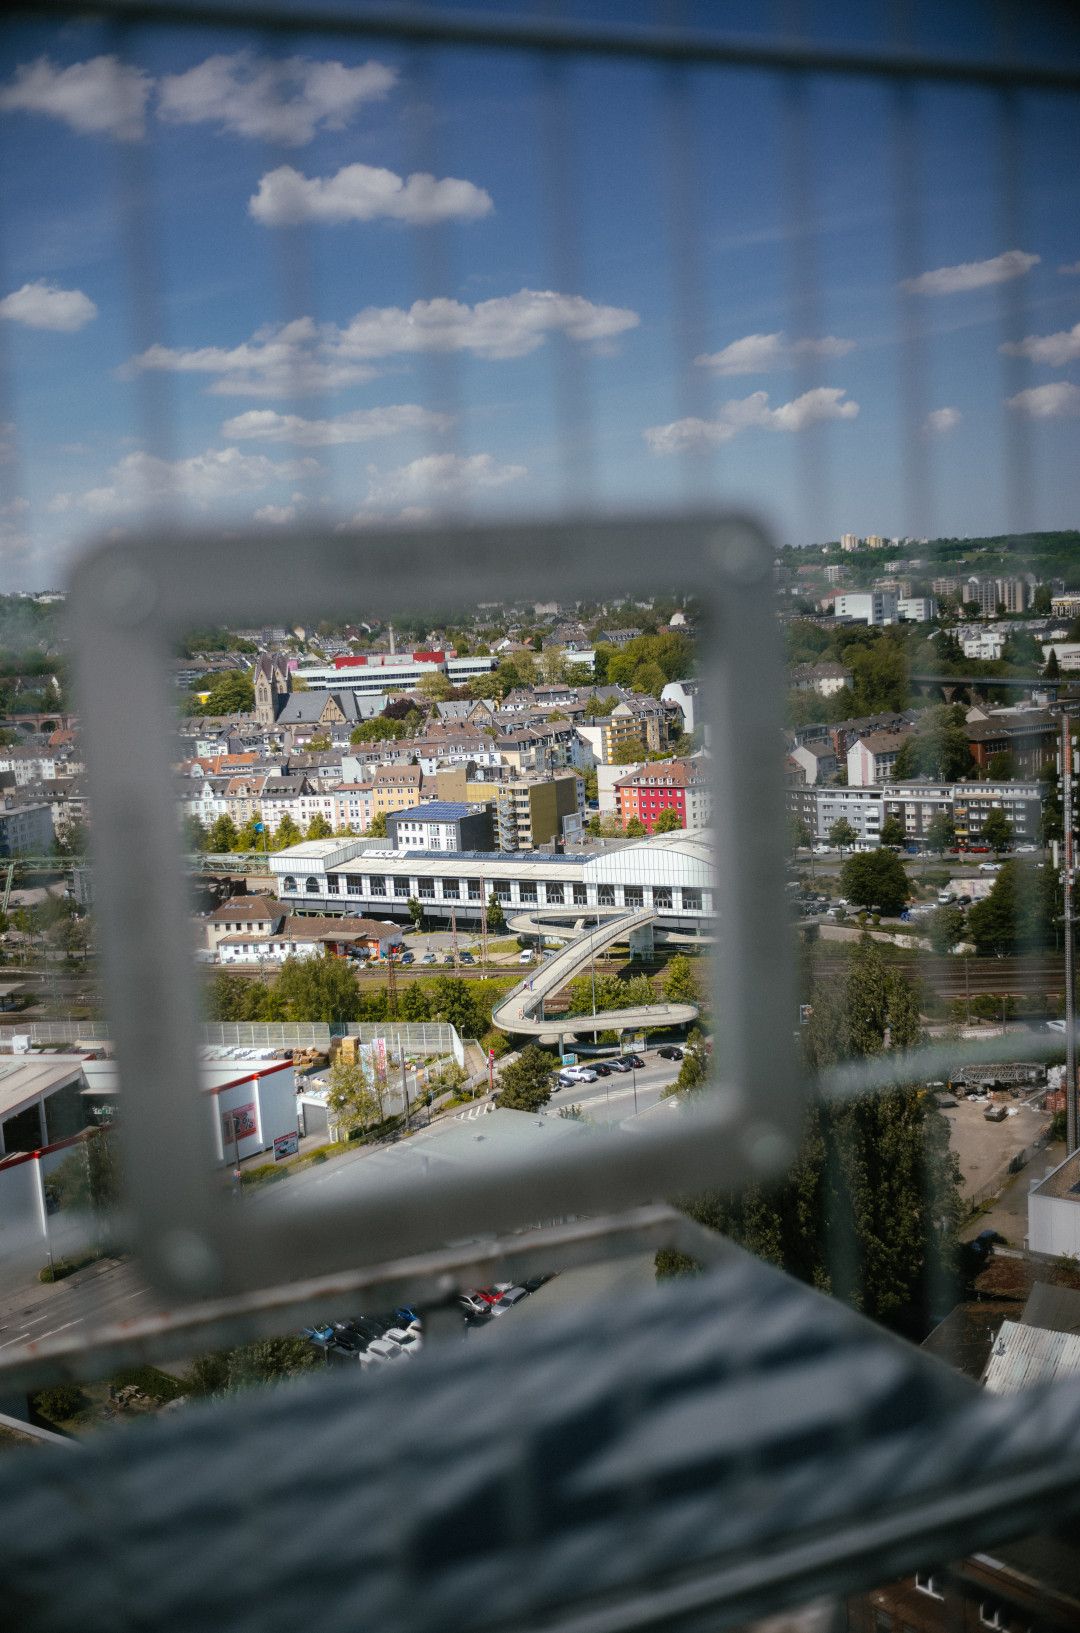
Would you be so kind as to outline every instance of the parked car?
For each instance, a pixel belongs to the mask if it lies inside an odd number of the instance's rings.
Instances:
[[[407,950],[400,954],[400,962],[403,964],[411,964],[415,962],[415,956],[412,951]]]
[[[575,1086],[578,1080],[570,1074],[569,1068],[557,1072],[553,1086],[553,1091],[557,1088],[563,1088]]]
[[[475,963],[474,955],[468,951],[463,951],[460,955],[460,962],[464,964],[471,964]]]
[[[491,1308],[491,1313],[493,1317],[501,1315],[512,1308],[523,1299],[529,1296],[525,1288],[521,1286],[515,1286],[508,1289]]]
[[[367,1348],[367,1355],[378,1361],[388,1362],[403,1359],[404,1352],[400,1346],[388,1338],[380,1338],[372,1341]]]
[[[455,963],[454,953],[450,952],[444,955],[443,960],[444,965],[448,965],[453,966]]]
[[[437,963],[437,955],[433,952],[429,950],[422,957],[420,961],[422,965],[430,965]]]
[[[334,1331],[333,1324],[318,1322],[301,1330],[301,1336],[320,1343],[327,1343],[333,1341]]]
[[[534,1277],[523,1280],[520,1284],[526,1292],[531,1294],[535,1292],[553,1278],[553,1273],[545,1273]]]
[[[669,1060],[681,1060],[685,1057],[682,1049],[675,1045],[662,1045],[657,1050],[657,1055],[661,1058]]]
[[[458,1303],[466,1317],[470,1316],[486,1320],[491,1304],[476,1291],[466,1291],[458,1295]]]
[[[597,1072],[591,1067],[580,1065],[576,1065],[565,1069],[564,1075],[573,1083],[590,1083],[597,1081]]]
[[[623,1057],[629,1068],[642,1069],[645,1065],[644,1059],[634,1053]]]
[[[399,1327],[390,1329],[385,1336],[385,1340],[397,1344],[402,1353],[410,1357],[418,1355],[423,1347],[423,1341],[420,1333],[410,1328]]]
[[[597,1077],[605,1078],[611,1075],[611,1069],[608,1063],[604,1062],[594,1062],[591,1068]]]
[[[519,954],[518,959],[519,964],[531,964],[534,960],[534,954],[532,950],[527,948],[522,950]]]
[[[620,1057],[610,1060],[608,1063],[609,1069],[613,1072],[621,1074],[631,1071],[631,1066],[627,1060]]]

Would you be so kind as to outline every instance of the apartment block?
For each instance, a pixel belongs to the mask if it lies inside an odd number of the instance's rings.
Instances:
[[[439,799],[475,802],[491,802],[494,808],[495,842],[501,852],[521,852],[560,842],[569,833],[581,833],[585,808],[583,779],[573,770],[556,771],[548,775],[526,772],[506,777],[468,778],[463,765],[438,770],[434,777]]]

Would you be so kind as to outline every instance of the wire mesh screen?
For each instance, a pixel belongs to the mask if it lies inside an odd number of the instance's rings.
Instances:
[[[426,1388],[432,1492],[336,1585],[335,1607],[355,1612],[359,1572],[391,1621],[415,1571],[427,1620],[465,1626],[479,1580],[535,1553],[537,1577],[486,1596],[486,1625],[699,1626],[849,1589],[848,1627],[1078,1626],[1075,1561],[1043,1539],[988,1563],[978,1551],[1075,1508],[1075,1384],[1013,1409],[998,1397],[1075,1372],[1080,1224],[1073,985],[1073,669],[1080,668],[1078,208],[1080,29],[1064,5],[725,8],[691,5],[253,7],[24,3],[0,33],[0,541],[4,553],[5,891],[17,1004],[1,1119],[0,1376],[12,1390],[298,1330],[378,1395],[377,1364],[415,1339],[320,1321],[384,1290],[435,1337],[471,1281],[514,1275],[540,1311],[549,1250],[570,1276],[620,1240],[670,1273],[715,1260],[701,1224],[789,1272],[787,1281],[738,1256],[688,1294],[636,1290],[598,1369],[588,1288],[536,1358],[521,1340],[489,1369],[399,1370],[389,1421],[408,1424]],[[492,1524],[480,1548],[451,1493],[470,1393],[547,1391],[523,1428],[483,1419],[508,1450],[469,1490]],[[581,1103],[538,1119],[527,1156],[497,1053],[544,1047]],[[71,1528],[103,1628],[129,1561],[163,1541],[120,1524],[126,1454],[103,1453],[116,1545],[92,1570]],[[302,967],[314,952],[385,992],[386,1014],[298,1010]],[[284,1524],[289,1500],[261,1465],[279,1402],[222,1421],[244,1478]],[[327,1106],[352,1068],[383,1146],[332,1158]],[[211,1615],[245,1625],[219,1560],[202,1602],[165,1571],[160,1625]],[[354,678],[393,668],[395,628],[437,683],[407,705]],[[399,837],[410,776],[459,828],[426,850]],[[20,1602],[60,1626],[31,1526],[17,1541]],[[106,1260],[116,1282],[29,1300],[28,1279]],[[195,969],[172,814],[178,803],[207,936]],[[559,773],[583,785],[541,840],[535,786]],[[491,798],[489,848],[472,849],[466,799],[508,755]],[[160,1443],[163,1469],[204,1454],[208,1418]],[[397,1502],[394,1436],[355,1473]],[[312,1439],[329,1451],[341,1397],[308,1394]],[[608,1221],[607,1211],[677,1196],[681,1214]],[[644,984],[616,1016],[615,945]],[[840,1302],[932,1351],[922,1358],[839,1307]],[[71,582],[67,626],[56,632],[49,591]],[[988,1386],[990,1401],[947,1377],[936,1356]],[[549,732],[524,750],[513,707]],[[58,1478],[66,1511],[79,1512],[81,1481]],[[712,1410],[731,1441],[695,1439]],[[194,1526],[182,1477],[171,1519]],[[180,695],[180,745],[162,724]],[[157,1312],[114,1326],[143,1297]],[[455,1545],[432,1545],[443,1512]]]

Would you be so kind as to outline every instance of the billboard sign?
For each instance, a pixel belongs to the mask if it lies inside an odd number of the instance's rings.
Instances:
[[[298,1153],[299,1137],[297,1130],[289,1133],[275,1137],[273,1144],[274,1156],[276,1162]]]
[[[221,1113],[223,1142],[227,1145],[257,1135],[256,1107],[253,1101]]]

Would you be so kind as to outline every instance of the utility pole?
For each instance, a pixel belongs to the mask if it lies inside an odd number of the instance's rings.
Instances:
[[[1063,714],[1061,724],[1060,769],[1063,822],[1063,868],[1062,877],[1064,892],[1066,1071],[1067,1153],[1075,1152],[1078,1144],[1078,1118],[1076,1066],[1073,904],[1074,861],[1073,758],[1076,741],[1072,736],[1070,716]]]

